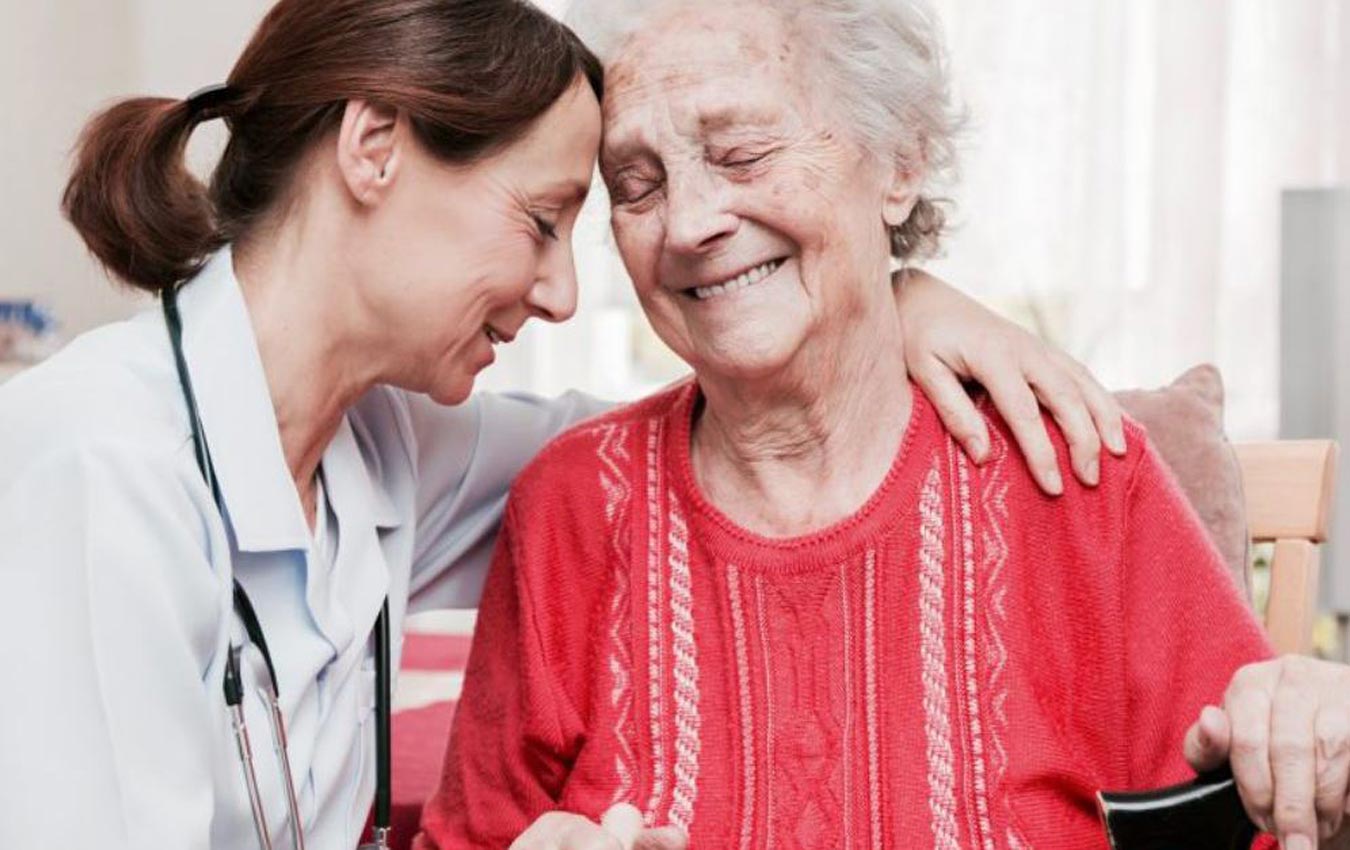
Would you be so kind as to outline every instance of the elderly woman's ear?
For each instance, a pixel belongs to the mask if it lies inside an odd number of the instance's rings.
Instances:
[[[908,220],[919,200],[923,184],[922,175],[913,167],[898,163],[893,171],[893,175],[883,202],[882,214],[885,225],[891,229],[900,227]]]
[[[1103,444],[1116,456],[1126,451],[1120,410],[1113,397],[1077,362],[944,283],[918,270],[907,270],[896,275],[896,293],[903,327],[907,369],[933,402],[948,430],[960,441],[975,463],[985,460],[990,445],[986,424],[961,382],[966,379],[979,382],[1010,427],[1040,487],[1051,496],[1064,492],[1059,462],[1039,410],[1042,405],[1052,414],[1068,442],[1074,473],[1083,484],[1094,487],[1099,481],[1099,454]]]

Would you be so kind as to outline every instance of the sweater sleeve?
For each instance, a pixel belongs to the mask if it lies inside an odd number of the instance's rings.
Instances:
[[[1272,653],[1263,629],[1229,577],[1220,556],[1193,510],[1151,445],[1146,443],[1127,490],[1123,547],[1124,670],[1129,722],[1129,763],[1133,788],[1165,786],[1193,776],[1183,757],[1183,738],[1204,705],[1219,702],[1234,673],[1244,665],[1269,658]]]
[[[581,737],[581,724],[560,684],[561,670],[546,657],[531,596],[517,505],[513,500],[509,507],[484,589],[477,628],[439,785],[424,809],[416,850],[459,850],[463,848],[506,848],[541,814],[555,809]]]

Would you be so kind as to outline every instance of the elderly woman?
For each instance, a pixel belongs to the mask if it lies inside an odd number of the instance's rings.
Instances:
[[[1225,576],[1216,552],[1139,428],[1128,428],[1125,456],[1106,460],[1095,490],[1070,482],[1062,499],[1045,498],[1026,469],[1009,459],[1010,429],[989,407],[992,463],[974,467],[943,430],[933,404],[907,377],[891,268],[933,249],[943,222],[927,188],[951,161],[952,122],[934,21],[915,0],[784,2],[653,2],[606,19],[631,23],[629,31],[590,34],[607,61],[601,170],[611,193],[615,238],[649,320],[664,341],[694,369],[693,380],[577,427],[548,446],[516,483],[482,607],[494,628],[477,636],[440,790],[425,814],[421,848],[629,846],[637,809],[647,827],[676,827],[698,848],[804,847],[1077,848],[1105,846],[1092,797],[1097,788],[1157,786],[1231,757],[1250,812],[1292,848],[1309,848],[1339,826],[1345,804],[1350,691],[1343,667],[1272,662],[1261,630]],[[582,826],[598,818],[614,836],[605,844]]]

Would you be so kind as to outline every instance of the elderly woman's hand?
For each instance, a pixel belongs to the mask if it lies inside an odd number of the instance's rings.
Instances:
[[[550,812],[541,816],[511,844],[511,850],[685,850],[688,840],[682,831],[674,827],[647,829],[643,827],[641,814],[632,805],[621,803],[609,808],[598,824],[582,816],[563,812]]]
[[[1068,441],[1074,474],[1086,485],[1095,486],[1099,479],[1099,455],[1103,444],[1115,454],[1123,454],[1125,447],[1120,407],[1082,365],[959,292],[923,272],[909,270],[896,288],[903,325],[908,370],[933,402],[949,431],[959,440],[973,460],[981,463],[988,453],[989,439],[985,423],[960,382],[970,378],[982,384],[1013,432],[1039,485],[1049,494],[1058,495],[1064,490],[1055,453],[1039,412],[1041,404],[1054,416]]]
[[[1249,816],[1266,831],[1276,833],[1284,850],[1311,850],[1318,845],[1318,837],[1345,839],[1341,832],[1348,804],[1347,784],[1350,779],[1350,667],[1304,657],[1290,656],[1244,667],[1236,673],[1224,697],[1222,708],[1206,707],[1186,735],[1185,752],[1188,762],[1198,771],[1212,770],[1229,760]]]

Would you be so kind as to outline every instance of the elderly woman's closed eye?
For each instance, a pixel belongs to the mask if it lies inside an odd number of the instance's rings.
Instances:
[[[598,820],[615,802],[633,805],[648,825],[682,829],[693,847],[1102,847],[1093,796],[1097,789],[1161,784],[1187,774],[1181,746],[1188,725],[1242,664],[1266,657],[1268,646],[1195,518],[1137,427],[1128,429],[1125,456],[1105,462],[1095,490],[1069,482],[1061,499],[1047,498],[1011,452],[1010,426],[986,403],[991,462],[976,467],[943,429],[934,405],[905,371],[905,325],[893,292],[892,270],[935,249],[944,219],[931,194],[952,161],[953,116],[935,19],[915,0],[812,0],[620,3],[582,0],[576,20],[607,61],[601,170],[612,199],[614,236],[643,308],[656,333],[694,369],[693,380],[576,428],[547,448],[516,484],[483,605],[496,629],[478,635],[439,793],[425,815],[423,847],[571,846],[539,818],[558,809]],[[623,32],[585,25],[629,21]]]

